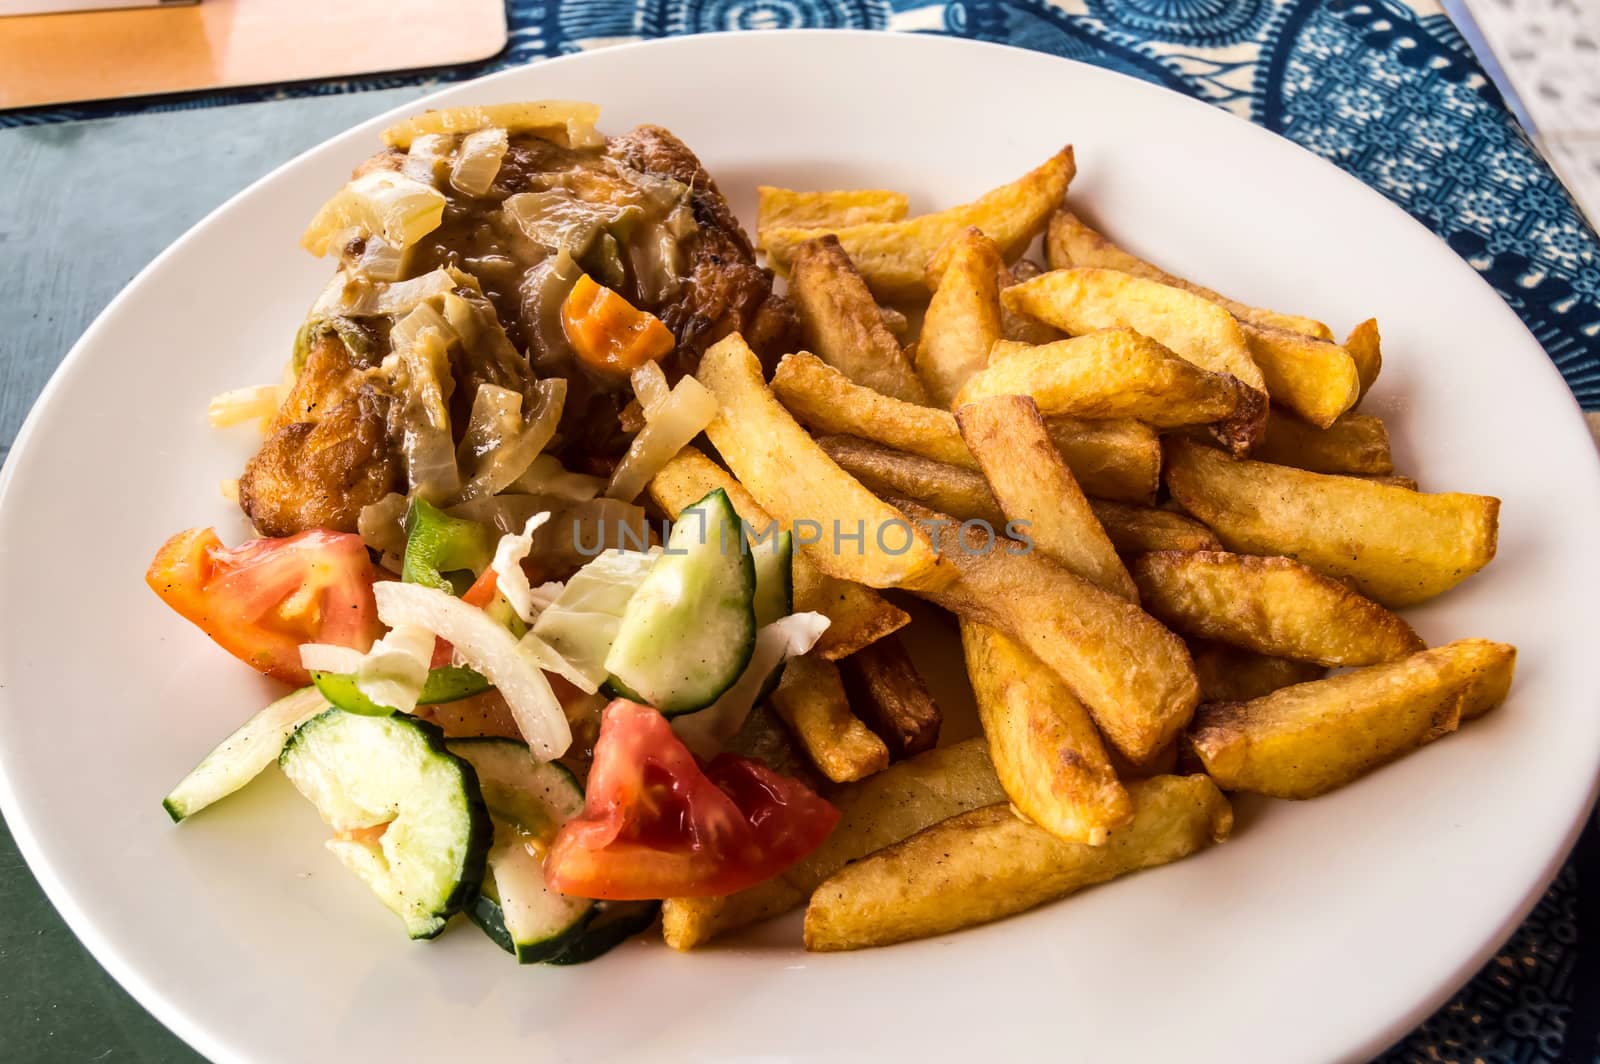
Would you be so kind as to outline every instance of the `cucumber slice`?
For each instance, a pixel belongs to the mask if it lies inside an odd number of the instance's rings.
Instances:
[[[449,752],[440,729],[407,715],[372,717],[331,709],[303,724],[287,742],[278,760],[283,772],[339,835],[325,845],[403,921],[411,938],[432,938],[477,894],[493,832],[473,765]]]
[[[596,902],[591,915],[572,937],[564,950],[549,959],[548,963],[564,966],[583,963],[593,960],[620,944],[628,938],[645,930],[653,924],[661,907],[660,901],[619,902],[615,901]]]
[[[526,744],[498,739],[452,740],[448,749],[473,764],[493,823],[494,839],[479,894],[467,914],[489,937],[523,964],[547,961],[571,945],[588,920],[595,902],[550,891],[544,883],[543,855],[559,827],[582,810],[585,796],[574,775],[559,763],[535,761]]]
[[[175,823],[242,788],[277,759],[290,735],[302,724],[326,710],[329,703],[316,687],[306,687],[274,702],[259,712],[208,754],[164,799],[162,804]]]
[[[474,670],[463,666],[445,666],[430,670],[417,701],[418,705],[432,705],[456,701],[482,693],[491,686],[486,678]],[[388,716],[395,712],[394,708],[373,702],[360,692],[353,674],[312,671],[312,677],[315,685],[328,703],[347,712],[370,716]]]
[[[793,613],[792,536],[787,530],[769,538],[756,541],[750,547],[755,573],[755,595],[753,604],[758,632],[763,628]],[[768,697],[781,681],[784,665],[782,660],[769,674],[756,696],[758,702]]]
[[[613,686],[670,717],[706,707],[740,678],[753,650],[756,628],[754,608],[755,571],[739,520],[725,492],[719,488],[681,512],[671,532],[666,549],[630,599],[605,662]]]

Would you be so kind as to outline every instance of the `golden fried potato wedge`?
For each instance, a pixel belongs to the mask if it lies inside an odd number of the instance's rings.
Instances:
[[[1076,170],[1072,149],[1068,146],[1016,181],[992,190],[969,204],[899,222],[866,223],[833,229],[842,247],[878,298],[893,302],[926,298],[925,266],[945,240],[969,226],[975,226],[992,239],[1008,261],[1017,257],[1044,227],[1051,212],[1057,208]],[[770,260],[781,269],[789,268],[798,246],[825,233],[826,229],[770,228],[762,236]]]
[[[1189,291],[1217,304],[1242,322],[1289,330],[1320,339],[1332,339],[1332,333],[1325,324],[1302,316],[1282,313],[1234,301],[1210,289],[1175,276],[1119,247],[1086,225],[1065,207],[1051,218],[1046,241],[1047,258],[1051,268],[1094,267],[1113,269]]]
[[[791,659],[784,667],[783,678],[768,700],[776,713],[787,725],[809,757],[826,778],[837,784],[858,780],[884,769],[890,760],[887,745],[853,713],[836,663],[809,655]]]
[[[788,355],[781,359],[770,384],[775,394],[796,419],[817,433],[855,436],[930,459],[976,469],[977,463],[962,440],[954,418],[947,410],[898,400],[852,382],[847,376],[807,352]]]
[[[1409,491],[1419,491],[1419,485],[1416,479],[1405,475],[1387,474],[1343,474],[1362,480],[1402,488]]]
[[[1094,498],[1133,503],[1153,502],[1159,486],[1161,451],[1158,434],[1150,427],[1132,419],[1092,420],[1046,416],[1046,424],[1052,441],[1085,492]]]
[[[1481,640],[1461,640],[1396,661],[1289,687],[1252,701],[1202,705],[1189,732],[1189,742],[1210,776],[1225,790],[1251,792],[1300,800],[1325,794],[1456,729],[1466,699],[1485,669],[1504,659],[1507,648]]]
[[[996,773],[1016,809],[1051,834],[1066,841],[1101,845],[1109,832],[1132,817],[1132,805],[1113,768],[1092,718],[1059,677],[1026,649],[996,629],[965,620],[960,624],[967,669]]]
[[[880,497],[903,497],[960,519],[986,522],[994,530],[1003,532],[1007,525],[1006,517],[983,475],[973,470],[897,451],[849,436],[820,437],[816,444],[840,467]]]
[[[1114,270],[1092,268],[1056,270],[1004,290],[1001,300],[1009,310],[1029,315],[1078,337],[1103,329],[1130,328],[1154,340],[1179,357],[1209,372],[1229,375],[1260,395],[1261,401],[1244,411],[1248,418],[1236,416],[1216,429],[1219,438],[1238,453],[1244,453],[1260,439],[1266,414],[1267,385],[1261,369],[1256,365],[1238,322],[1227,311],[1194,293]]]
[[[757,358],[737,333],[707,349],[696,376],[718,398],[719,412],[705,431],[733,473],[767,512],[794,535],[795,542],[821,571],[837,578],[877,587],[939,586],[953,578],[952,567],[937,554],[927,536],[916,529],[905,530],[898,514],[830,460],[766,387]],[[901,545],[899,537],[886,546],[886,535],[904,531],[905,550],[893,554],[889,548]]]
[[[924,938],[1014,915],[1125,874],[1173,862],[1230,835],[1232,808],[1213,782],[1203,775],[1154,777],[1128,784],[1135,817],[1098,847],[1064,841],[1016,817],[1006,805],[994,805],[955,817],[839,870],[815,891],[807,908],[804,930],[806,948],[815,951],[848,950]]]
[[[1314,663],[1267,656],[1223,643],[1190,639],[1189,644],[1199,680],[1203,702],[1247,701],[1264,696],[1282,688],[1323,678],[1328,669]]]
[[[860,385],[907,402],[927,403],[926,391],[859,274],[834,237],[825,235],[795,248],[787,293],[796,306],[806,343],[823,360]]]
[[[1350,590],[1346,585],[1288,558],[1244,555],[1215,551],[1147,553],[1133,559],[1130,567],[1145,609],[1179,634],[1229,643],[1266,655],[1314,662],[1326,666],[1362,666],[1397,660],[1425,648],[1424,642],[1402,618]]]
[[[885,326],[897,340],[903,343],[910,328],[910,322],[905,313],[892,307],[880,306],[880,312]],[[907,359],[911,356],[906,354]]]
[[[1358,401],[1360,393],[1357,367],[1349,353],[1339,345],[1291,331],[1246,324],[1242,328],[1251,355],[1265,378],[1267,392],[1274,403],[1289,408],[1314,425],[1326,428]]]
[[[1364,398],[1379,375],[1382,366],[1381,339],[1377,319],[1371,318],[1356,325],[1348,335],[1344,346],[1356,366],[1359,380],[1359,398]]]
[[[1176,502],[1209,526],[1231,551],[1292,557],[1326,574],[1351,581],[1359,592],[1386,606],[1397,607],[1424,601],[1449,589],[1491,561],[1496,548],[1499,499],[1458,493],[1426,494],[1352,477],[1313,473],[1262,462],[1235,459],[1192,441],[1170,438],[1166,450],[1166,481]]]
[[[830,661],[844,657],[910,623],[909,615],[868,587],[823,574],[802,551],[793,553],[792,574],[795,609],[800,612],[818,612],[829,618],[830,624],[810,653]],[[647,487],[651,498],[673,520],[683,510],[717,488],[725,489],[738,516],[755,530],[766,529],[774,520],[733,476],[694,448],[686,447],[660,470]]]
[[[1465,721],[1475,719],[1500,705],[1507,697],[1514,675],[1517,652],[1515,646],[1483,640],[1468,640],[1459,645],[1458,662],[1467,664],[1470,674],[1464,686],[1461,707],[1461,719]]]
[[[1083,419],[1133,418],[1159,428],[1265,417],[1265,396],[1229,375],[1209,372],[1172,353],[1158,342],[1131,329],[1108,329],[1034,348],[1002,340],[994,345],[989,366],[969,379],[956,400],[957,407],[995,395],[1030,395],[1045,414]]]
[[[689,950],[718,935],[774,917],[804,903],[819,884],[845,865],[941,821],[976,808],[1005,800],[1005,793],[997,780],[983,739],[975,738],[894,764],[868,778],[833,790],[828,797],[842,815],[834,830],[818,848],[782,874],[753,887],[724,897],[677,898],[665,900],[662,911],[664,938],[673,949]]]
[[[934,258],[943,262],[916,348],[914,363],[932,404],[947,408],[969,376],[986,366],[992,344],[1003,336],[999,297],[999,274],[1006,268],[997,245],[974,226],[957,232]]]
[[[1108,500],[1091,498],[1088,503],[1116,550],[1122,553],[1141,553],[1151,551],[1176,550],[1183,551],[1220,550],[1222,544],[1208,528],[1196,521],[1171,511],[1148,506],[1127,504]]]
[[[1052,443],[1035,403],[1027,396],[994,396],[957,409],[956,416],[964,438],[978,461],[1005,519],[1007,533],[1029,540],[1036,550],[1105,590],[1137,603],[1136,587],[1088,501]]]
[[[1354,412],[1343,415],[1325,429],[1319,429],[1293,416],[1274,410],[1269,415],[1265,437],[1250,456],[1254,459],[1323,473],[1388,475],[1394,472],[1386,426],[1379,417]]]
[[[871,222],[899,222],[908,214],[909,202],[904,194],[888,190],[868,189],[801,191],[764,185],[758,187],[757,225],[758,247],[760,234],[769,229],[781,227],[832,229]]]
[[[943,716],[925,682],[897,637],[878,641],[839,663],[843,681],[851,706],[885,743],[895,760],[911,757],[933,748],[937,743]]]
[[[1003,338],[1010,341],[1038,346],[1066,338],[1062,332],[1027,315],[1007,309],[1002,302],[1001,307],[1001,329]],[[1001,291],[1041,274],[1045,270],[1030,260],[1022,259],[1009,268],[1003,267],[997,277],[998,286]]]
[[[1089,710],[1105,738],[1135,762],[1142,762],[1181,731],[1198,701],[1198,684],[1184,643],[1138,607],[1082,579],[1042,555],[993,536],[976,524],[958,525],[953,519],[907,501],[899,505],[914,522],[931,530],[944,557],[958,569],[961,578],[938,589],[917,589],[917,594],[965,619],[995,627],[1024,645],[1060,676]]]

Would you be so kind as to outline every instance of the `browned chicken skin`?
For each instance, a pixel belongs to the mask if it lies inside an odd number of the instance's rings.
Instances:
[[[568,389],[560,436],[551,447],[570,467],[602,472],[629,444],[619,416],[633,395],[626,379],[603,379],[567,355],[557,327],[552,351],[548,300],[529,298],[531,279],[539,276],[537,258],[519,262],[520,240],[499,217],[503,201],[516,193],[544,188],[550,174],[565,174],[581,196],[603,198],[633,171],[686,184],[696,230],[681,243],[683,275],[665,300],[652,302],[629,284],[622,294],[662,319],[677,338],[677,349],[662,363],[670,381],[694,371],[706,346],[738,330],[769,363],[786,350],[796,321],[790,304],[772,291],[772,273],[757,264],[751,244],[710,176],[687,146],[660,127],[644,126],[609,142],[605,154],[571,151],[531,137],[514,135],[490,194],[474,200],[442,187],[448,201],[442,226],[414,248],[408,277],[443,266],[472,273],[484,292],[456,291],[495,313],[508,338],[495,352],[462,353],[452,365],[451,423],[458,440],[480,383],[491,383],[530,394],[535,374],[525,355],[533,350],[538,374],[567,376]],[[372,356],[355,355],[335,331],[318,337],[290,396],[274,420],[269,437],[240,478],[240,504],[262,534],[282,537],[314,526],[354,532],[361,508],[408,486],[393,443],[398,431],[382,382],[365,372],[375,366],[387,344],[380,337]],[[405,154],[387,149],[364,162],[356,172],[402,168]]]
[[[239,484],[240,505],[263,536],[287,536],[313,527],[353,532],[361,509],[400,487],[400,465],[390,445],[387,423],[389,399],[364,380],[364,367],[337,333],[325,332],[313,341],[304,367],[289,396],[274,419],[262,448],[249,462]]]

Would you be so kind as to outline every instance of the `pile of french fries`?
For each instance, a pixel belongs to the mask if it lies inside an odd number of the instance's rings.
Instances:
[[[1496,552],[1498,499],[1470,494],[1426,494],[1393,467],[1384,421],[1356,408],[1382,367],[1377,323],[1362,322],[1341,345],[1321,321],[1237,302],[1137,258],[1085,225],[1065,203],[1075,161],[1069,147],[1018,179],[960,207],[908,219],[907,197],[887,190],[761,191],[758,238],[800,312],[807,349],[784,357],[770,378],[738,334],[712,347],[696,374],[721,407],[705,434],[721,462],[689,447],[651,482],[650,496],[669,516],[720,486],[747,522],[795,530],[795,609],[822,611],[833,623],[813,654],[795,661],[739,742],[820,783],[843,816],[824,846],[776,879],[727,897],[667,900],[664,936],[679,950],[804,905],[806,947],[834,951],[905,941],[1002,918],[1127,873],[1177,860],[1227,838],[1233,819],[1225,791],[1303,800],[1324,794],[1451,732],[1504,700],[1516,662],[1513,646],[1472,638],[1429,649],[1395,609],[1436,597],[1486,565]],[[954,615],[984,737],[938,747],[941,712],[896,635],[911,617],[885,593],[914,595]],[[869,530],[850,540],[799,536],[808,521]],[[1048,269],[1024,257],[1041,235]]]

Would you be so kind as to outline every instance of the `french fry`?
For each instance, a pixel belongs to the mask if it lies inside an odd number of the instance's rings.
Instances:
[[[979,466],[962,440],[954,418],[947,410],[901,401],[856,384],[845,375],[807,352],[782,357],[770,384],[775,394],[796,419],[817,433],[855,436],[927,458],[976,470]]]
[[[798,531],[817,530],[818,538],[796,534],[795,539],[818,569],[836,578],[878,587],[939,586],[953,578],[952,566],[938,556],[927,536],[915,529],[903,530],[897,513],[833,463],[783,408],[762,379],[759,362],[740,336],[735,333],[707,349],[696,376],[718,399],[719,412],[705,432],[735,475],[759,504],[788,530],[798,521],[810,523]],[[838,530],[830,540],[823,535],[821,522],[824,516],[853,533],[863,533],[848,551]],[[905,550],[892,554],[883,541],[886,528],[906,531]]]
[[[1004,532],[1007,520],[983,475],[979,472],[897,451],[849,436],[828,436],[816,440],[822,450],[844,470],[880,497],[903,497],[960,519],[986,522],[992,529]]]
[[[1357,368],[1349,353],[1337,344],[1290,331],[1246,324],[1242,327],[1252,359],[1259,365],[1266,382],[1266,390],[1274,403],[1287,407],[1318,427],[1326,428],[1358,401],[1360,392]]]
[[[1131,329],[1154,340],[1174,354],[1210,373],[1229,375],[1262,398],[1215,430],[1223,441],[1238,453],[1244,453],[1260,439],[1266,413],[1267,382],[1251,353],[1239,324],[1228,312],[1194,293],[1113,270],[1090,268],[1056,270],[1004,290],[1001,301],[1011,311],[1029,315],[1078,337],[1104,329]]]
[[[1344,347],[1355,364],[1359,381],[1359,400],[1365,397],[1380,373],[1382,365],[1381,340],[1377,319],[1371,318],[1356,325],[1348,335]]]
[[[842,786],[828,796],[841,815],[837,826],[819,847],[785,872],[760,884],[728,896],[666,899],[662,911],[664,938],[671,948],[688,951],[718,935],[777,916],[804,903],[819,884],[845,865],[952,816],[1005,799],[981,737],[938,749],[895,764],[861,781]]]
[[[1164,509],[1091,498],[1088,503],[1116,550],[1122,553],[1138,553],[1167,550],[1221,550],[1221,543],[1209,529],[1188,517]]]
[[[910,329],[910,321],[903,312],[891,307],[880,306],[879,310],[885,326],[896,339],[903,342]]]
[[[1471,659],[1471,671],[1463,690],[1460,718],[1464,721],[1475,719],[1500,705],[1507,698],[1514,675],[1517,652],[1515,646],[1483,640],[1473,640],[1470,647],[1462,648],[1462,656]]]
[[[932,403],[946,409],[967,379],[987,365],[990,349],[1002,335],[998,276],[1006,267],[996,244],[975,227],[967,227],[954,235],[934,258],[942,263],[925,317],[913,362]]]
[[[1132,762],[1113,746],[1106,746],[1109,761],[1118,778],[1126,785],[1129,781],[1176,773],[1185,774],[1201,771],[1197,759],[1192,767],[1184,769],[1178,767],[1179,756],[1182,750],[1183,740],[1180,736],[1161,747],[1142,762]]]
[[[961,578],[938,589],[918,589],[917,594],[962,618],[995,627],[1024,645],[1059,676],[1089,710],[1104,737],[1134,762],[1143,762],[1181,731],[1198,701],[1198,685],[1184,643],[1135,605],[1100,589],[1036,552],[1022,552],[973,525],[958,525],[952,519],[906,501],[900,506],[913,521],[933,530],[943,556],[957,568]]]
[[[1200,685],[1202,701],[1206,703],[1246,701],[1264,696],[1282,688],[1322,678],[1328,669],[1314,663],[1267,656],[1222,643],[1190,639],[1189,644]]]
[[[1053,217],[1046,243],[1052,268],[1096,267],[1118,271],[1185,291],[1218,306],[1238,320],[1250,358],[1259,368],[1263,383],[1242,377],[1248,385],[1263,387],[1274,403],[1281,403],[1317,424],[1325,426],[1356,402],[1356,368],[1348,353],[1331,342],[1332,333],[1323,323],[1296,315],[1283,314],[1231,300],[1212,290],[1171,275],[1115,246],[1065,210]],[[1161,335],[1133,324],[1188,358],[1189,352]],[[1206,369],[1218,368],[1202,361]]]
[[[835,238],[823,236],[800,245],[794,252],[788,292],[798,311],[802,332],[809,347],[823,360],[860,385],[907,402],[927,403],[926,392],[858,272]]]
[[[994,345],[989,366],[969,379],[956,400],[957,407],[996,395],[1030,395],[1045,415],[1090,419],[1132,418],[1158,428],[1255,418],[1265,412],[1264,396],[1227,374],[1211,373],[1177,356],[1156,341],[1130,329],[1108,329],[1034,348],[1001,340]]]
[[[1015,816],[1006,805],[994,805],[955,817],[839,870],[816,890],[807,909],[804,930],[806,949],[820,951],[855,949],[929,937],[1013,915],[1125,874],[1175,861],[1230,835],[1233,811],[1209,778],[1196,776],[1158,776],[1127,785],[1135,815],[1129,823],[1112,831],[1103,846],[1093,846],[1063,841]]]
[[[1156,430],[1132,419],[1094,421],[1046,416],[1046,424],[1052,441],[1086,494],[1094,498],[1133,503],[1148,503],[1154,500],[1159,484],[1161,449]]]
[[[789,227],[830,229],[871,222],[898,222],[908,214],[909,201],[905,195],[890,190],[862,189],[815,191],[808,192],[764,185],[758,187],[757,225],[758,243],[760,234],[771,228]]]
[[[1325,324],[1303,316],[1281,313],[1232,300],[1212,290],[1175,276],[1119,247],[1086,225],[1065,207],[1051,218],[1046,241],[1047,258],[1051,268],[1094,267],[1113,269],[1189,291],[1217,304],[1241,321],[1266,327],[1285,329],[1320,339],[1332,339],[1332,333]]]
[[[1041,345],[1065,338],[1059,330],[1026,315],[1008,310],[1002,303],[1001,308],[1002,334],[1004,339],[1030,345]],[[1031,260],[1021,259],[1009,268],[1002,267],[997,278],[1000,291],[1044,273],[1044,268]]]
[[[995,770],[1013,805],[1032,821],[1060,839],[1100,846],[1109,831],[1132,817],[1132,805],[1108,759],[1104,745],[1088,712],[1056,675],[1027,650],[994,628],[963,620],[961,630],[967,669]]]
[[[846,656],[908,624],[910,616],[871,589],[823,574],[802,551],[793,553],[792,574],[795,609],[800,612],[818,612],[829,618],[830,624],[810,653],[831,661]],[[659,471],[647,489],[653,501],[673,520],[682,510],[718,488],[725,490],[738,516],[755,530],[766,529],[774,520],[733,476],[693,447],[685,448]]]
[[[1025,396],[997,396],[957,409],[956,416],[964,438],[978,462],[1008,524],[1002,527],[1023,530],[1036,549],[1097,586],[1136,603],[1139,599],[1133,582],[1086,497],[1057,452],[1034,402]]]
[[[1495,555],[1499,499],[1465,494],[1426,494],[1346,476],[1319,474],[1261,462],[1235,459],[1192,441],[1169,438],[1166,454],[1166,479],[1173,496],[1182,507],[1209,526],[1231,551],[1292,557],[1328,575],[1349,580],[1363,594],[1385,606],[1398,607],[1424,601],[1446,591],[1488,563]]]
[[[1265,437],[1250,456],[1254,459],[1323,473],[1388,475],[1394,473],[1386,426],[1379,417],[1354,412],[1345,414],[1325,429],[1318,429],[1297,418],[1274,411],[1269,414]]]
[[[902,221],[858,224],[833,229],[842,247],[878,298],[891,302],[926,298],[925,266],[943,242],[967,226],[975,226],[992,239],[1008,261],[1021,254],[1059,204],[1076,170],[1071,147],[1067,147],[1016,181],[992,190],[969,204]],[[824,234],[826,229],[777,227],[766,230],[762,240],[772,262],[781,269],[788,268],[799,245]]]
[[[876,642],[840,662],[841,675],[852,707],[887,746],[892,757],[898,760],[925,752],[936,745],[943,718],[940,710],[908,654],[897,638],[891,637]]]
[[[1419,485],[1416,479],[1408,476],[1392,474],[1383,475],[1377,474],[1343,474],[1353,478],[1396,487],[1415,492],[1419,490]]]
[[[1266,655],[1314,662],[1327,666],[1361,666],[1393,661],[1423,649],[1425,644],[1406,621],[1334,580],[1288,558],[1251,556],[1212,551],[1186,552],[1168,551],[1144,554],[1132,560],[1130,567],[1145,609],[1179,634],[1225,642]]]
[[[1209,704],[1200,708],[1188,736],[1210,776],[1225,790],[1254,792],[1282,798],[1303,799],[1325,794],[1456,729],[1469,693],[1480,693],[1476,679],[1504,659],[1507,648],[1481,640],[1461,640],[1392,662],[1286,688],[1250,702]]]
[[[772,708],[792,732],[813,763],[834,784],[859,780],[886,767],[890,757],[885,743],[852,712],[837,664],[809,655],[792,659],[785,665],[782,680],[769,698]]]

